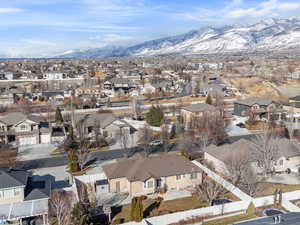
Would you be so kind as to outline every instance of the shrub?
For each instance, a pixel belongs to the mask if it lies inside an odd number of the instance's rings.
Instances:
[[[148,112],[146,114],[146,120],[149,125],[158,127],[162,125],[164,117],[164,113],[162,109],[158,106],[153,106],[152,104],[152,106]]]
[[[254,205],[253,202],[251,202],[248,207],[246,213],[247,211],[247,215],[252,215],[250,216],[255,215],[256,210]]]

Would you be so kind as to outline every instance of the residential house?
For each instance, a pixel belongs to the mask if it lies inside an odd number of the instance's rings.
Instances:
[[[49,180],[44,177],[32,176],[26,171],[14,168],[0,168],[0,224],[17,224],[22,225],[22,220],[34,217],[42,216],[44,225],[48,224],[48,201],[50,196],[51,188],[51,184]]]
[[[282,107],[282,105],[276,102],[271,99],[263,98],[252,97],[234,102],[234,115],[239,116],[245,117],[249,115],[249,113],[254,113],[256,118],[256,120],[264,120],[271,121],[269,120],[281,121],[285,116],[286,112]]]
[[[210,145],[204,149],[204,159],[212,163],[217,171],[224,174],[224,175],[228,175],[228,171],[226,165],[229,162],[226,160],[233,158],[238,155],[241,154],[240,156],[244,157],[248,157],[252,167],[257,173],[261,173],[262,171],[260,163],[253,154],[252,142],[254,137],[253,136],[250,140],[242,139],[230,144],[225,144],[220,146]],[[272,163],[272,170],[275,172],[299,172],[300,164],[300,147],[296,144],[285,138],[280,139],[276,139],[276,146],[278,146],[278,152]]]
[[[94,139],[96,134],[100,134],[105,137],[108,138],[114,138],[117,136],[121,129],[125,130],[130,134],[134,133],[136,130],[130,125],[124,121],[117,118],[111,113],[103,113],[99,114],[79,114],[75,115],[75,121],[76,125],[81,123],[84,130],[84,132],[88,137]]]
[[[64,98],[64,92],[62,91],[48,91],[46,92],[42,92],[42,96],[47,98],[48,99],[49,99],[54,102],[63,102]]]
[[[186,128],[191,128],[192,124],[192,123],[196,117],[201,117],[206,115],[210,115],[210,116],[214,114],[218,114],[219,112],[215,106],[204,103],[199,103],[197,104],[193,104],[182,108],[181,111],[181,115]]]
[[[248,219],[245,221],[240,222],[236,222],[232,225],[255,225],[270,224],[289,225],[300,225],[300,213],[298,212],[288,212],[278,215],[278,220],[276,223],[275,220],[275,216],[277,216],[277,215],[259,218],[255,218],[250,220]],[[280,221],[279,222],[279,217],[280,217]]]
[[[36,116],[23,114],[23,113],[18,112],[16,113],[11,113],[5,116],[0,118],[0,140],[6,144],[15,143],[20,146],[25,145],[32,145],[42,143],[50,143],[51,141],[49,138],[50,129],[45,129],[41,130],[42,118]]]
[[[177,155],[167,155],[163,154],[159,156],[151,156],[144,158],[133,158],[102,166],[108,180],[110,192],[123,193],[129,193],[130,196],[135,196],[153,194],[161,190],[169,191],[174,190],[180,190],[191,189],[202,182],[202,171],[185,157]]]
[[[126,93],[137,86],[136,84],[131,81],[133,80],[121,78],[113,78],[104,83],[104,88],[107,89],[114,89],[116,91],[122,90],[123,91]]]
[[[300,95],[295,96],[290,98],[289,99],[290,106],[297,108],[300,108]]]
[[[67,78],[67,75],[63,73],[55,72],[47,72],[49,73],[44,73],[43,75],[43,79],[50,80],[61,80]]]

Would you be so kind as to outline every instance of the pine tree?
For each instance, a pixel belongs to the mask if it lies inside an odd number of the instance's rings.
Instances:
[[[79,202],[75,204],[73,209],[72,212],[72,219],[73,225],[91,225],[91,219],[89,213],[88,206],[83,204],[82,202]]]
[[[79,163],[78,162],[78,158],[75,150],[74,149],[70,149],[68,153],[68,162],[69,160],[68,164],[70,172],[76,172],[80,171]]]
[[[164,113],[160,107],[158,106],[153,106],[152,104],[152,106],[148,112],[146,114],[146,120],[149,125],[159,127],[163,122],[164,117]]]
[[[208,95],[206,99],[206,104],[208,104],[212,105],[213,101],[212,103],[212,99],[210,95]]]
[[[57,107],[56,110],[55,118],[55,122],[58,124],[63,124],[64,121],[63,118],[61,111],[59,107]]]
[[[142,197],[135,197],[132,199],[131,206],[130,217],[132,221],[138,222],[142,221],[143,217],[143,207],[142,203],[143,199]]]

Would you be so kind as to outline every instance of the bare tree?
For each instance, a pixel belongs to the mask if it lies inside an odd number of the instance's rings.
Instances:
[[[160,139],[161,139],[163,146],[164,152],[168,152],[168,147],[169,135],[170,135],[169,133],[169,129],[167,124],[163,124],[161,127]]]
[[[251,160],[250,155],[246,152],[242,151],[237,153],[236,152],[228,154],[225,158],[224,162],[226,166],[226,174],[230,182],[232,183],[239,188],[247,193],[251,196],[253,196],[259,192],[260,191],[259,178],[251,166]]]
[[[196,187],[194,194],[199,197],[199,198],[204,200],[210,205],[212,205],[212,201],[217,198],[225,194],[226,190],[224,188],[221,184],[219,184],[207,176],[204,176],[201,184],[197,186]]]
[[[57,191],[53,191],[51,196],[50,203],[50,212],[56,217],[57,223],[59,225],[68,225],[70,224],[71,212],[71,201],[71,196],[69,196],[65,191],[61,191],[55,190]]]
[[[264,175],[273,171],[273,165],[278,155],[279,149],[278,150],[278,145],[276,144],[278,137],[273,133],[269,131],[264,131],[264,133],[257,135],[255,139],[251,141],[251,147],[252,151],[251,158],[255,161],[256,161],[259,167],[261,168]]]
[[[132,103],[131,101],[132,109],[133,118],[138,119],[142,118],[141,117],[142,110],[141,107],[141,101],[137,98],[132,98]]]
[[[285,122],[285,125],[288,132],[289,138],[290,139],[292,139],[294,135],[295,130],[294,121],[294,111],[293,106],[288,112],[288,117]]]
[[[144,150],[147,155],[151,154],[151,142],[153,139],[153,133],[149,126],[149,125],[146,124],[144,127],[139,130],[139,142],[142,146]]]
[[[77,150],[77,154],[78,162],[81,172],[84,169],[87,164],[91,159],[90,148],[89,150],[89,145],[88,141],[84,140],[80,143],[79,144],[79,148]]]
[[[129,130],[126,129],[121,127],[119,130],[118,134],[117,135],[118,140],[121,147],[124,151],[124,154],[127,158],[130,155],[128,149],[130,142],[129,144],[130,139]]]

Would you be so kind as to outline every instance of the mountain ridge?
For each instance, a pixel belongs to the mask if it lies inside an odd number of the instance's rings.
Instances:
[[[157,39],[126,47],[109,46],[104,48],[99,48],[75,51],[73,50],[68,54],[59,55],[56,57],[65,58],[99,58],[104,57],[149,56],[181,55],[183,56],[207,54],[224,54],[229,53],[252,52],[274,51],[274,52],[291,50],[300,50],[300,18],[284,19],[280,19],[268,18],[257,23],[248,25],[232,26],[227,25],[220,27],[207,26],[199,29],[190,31],[184,34]]]

